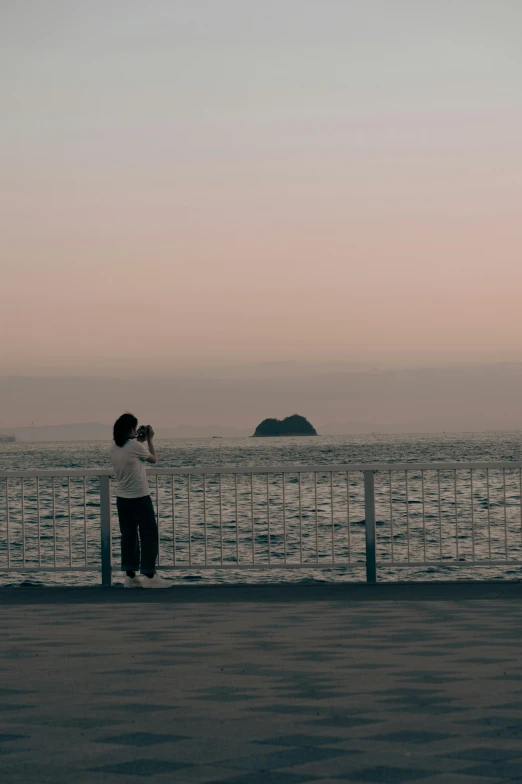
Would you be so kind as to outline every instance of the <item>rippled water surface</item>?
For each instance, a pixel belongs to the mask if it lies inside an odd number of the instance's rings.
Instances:
[[[321,465],[325,470],[314,474],[277,474],[238,477],[209,475],[204,483],[201,477],[166,477],[151,480],[151,491],[158,514],[161,537],[160,565],[177,563],[176,581],[259,582],[286,580],[364,580],[364,502],[362,474],[348,471],[352,463],[522,461],[521,434],[460,434],[272,439],[217,439],[158,441],[159,466],[216,466]],[[522,576],[519,564],[501,564],[485,568],[471,562],[522,560],[522,507],[520,495],[520,470],[501,472],[471,472],[409,472],[407,487],[405,473],[375,475],[379,579],[513,579]],[[9,527],[9,566],[56,565],[77,567],[99,565],[99,503],[98,480],[65,480],[44,480],[9,480],[7,489],[0,481],[0,582],[7,585],[24,581],[73,584],[99,582],[99,572],[7,572],[7,531]],[[107,442],[0,445],[0,470],[110,468]],[[237,569],[237,558],[242,563],[266,564],[269,568],[253,571]],[[429,561],[434,565],[399,568],[386,564]],[[347,464],[347,473],[328,474],[328,464]],[[113,543],[115,565],[118,559],[119,536],[115,529]],[[226,568],[197,569],[206,560],[211,567],[224,564]],[[320,568],[334,556],[336,568]],[[279,569],[284,560],[294,568]]]

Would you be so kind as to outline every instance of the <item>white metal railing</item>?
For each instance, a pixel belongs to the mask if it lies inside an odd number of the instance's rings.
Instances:
[[[522,462],[486,463],[403,463],[377,464],[216,466],[148,469],[150,487],[158,521],[160,540],[159,564],[163,570],[268,569],[300,569],[365,568],[368,582],[376,582],[377,569],[467,567],[522,567]],[[0,572],[101,572],[103,585],[112,584],[113,557],[119,550],[118,526],[113,524],[115,499],[111,487],[112,470],[95,469],[75,470],[0,471]]]

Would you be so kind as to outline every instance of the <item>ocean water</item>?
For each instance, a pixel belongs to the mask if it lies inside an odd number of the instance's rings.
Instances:
[[[210,475],[205,482],[195,475],[188,486],[186,477],[151,479],[151,491],[158,515],[161,539],[160,566],[176,562],[179,570],[169,573],[176,581],[225,582],[364,580],[364,500],[361,474],[328,474],[328,465],[360,463],[522,461],[522,433],[485,434],[387,435],[306,438],[158,440],[159,467],[202,466],[324,465],[318,476],[287,474],[284,485],[282,475],[256,476],[252,486],[247,472],[235,478]],[[520,579],[522,570],[517,564],[479,565],[486,560],[522,561],[522,510],[519,469],[503,472],[474,472],[473,483],[469,472],[409,473],[407,488],[405,474],[377,474],[376,481],[378,580],[495,579]],[[39,481],[8,480],[8,488],[0,481],[0,584],[75,584],[100,582],[98,572],[6,572],[8,523],[10,565],[37,564],[82,566],[99,563],[99,508],[97,480],[73,480]],[[0,444],[0,470],[109,468],[108,442]],[[271,567],[250,571],[237,568],[237,556],[242,563],[254,561]],[[116,514],[113,518],[113,554],[117,566],[119,542]],[[435,565],[398,567],[386,563],[429,560]],[[331,561],[333,551],[337,565],[334,569],[321,566],[321,562]],[[304,568],[279,568],[284,559],[295,567],[303,560]],[[198,569],[206,558],[212,569]],[[37,520],[37,492],[40,515]],[[222,561],[228,568],[217,568]]]

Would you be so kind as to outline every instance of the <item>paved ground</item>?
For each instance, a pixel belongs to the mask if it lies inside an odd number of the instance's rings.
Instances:
[[[159,593],[113,589],[4,589],[0,591],[1,634],[0,641],[0,781],[141,784],[147,776],[156,782],[252,784],[359,782],[468,784],[522,781],[522,584],[458,585],[308,586],[257,588],[181,588]]]

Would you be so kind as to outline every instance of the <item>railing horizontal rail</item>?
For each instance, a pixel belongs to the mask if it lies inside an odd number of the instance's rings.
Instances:
[[[276,563],[272,562],[239,564],[235,563],[218,563],[210,565],[213,570],[256,571],[275,570],[286,571],[286,569],[303,571],[303,564],[297,563]],[[305,564],[307,571],[318,571],[336,569],[364,569],[366,561],[362,560],[349,563],[325,562]],[[193,572],[208,570],[208,566],[203,563],[198,564],[193,562],[192,564],[161,564],[162,571],[174,571],[183,570]]]
[[[75,573],[77,572],[82,573],[86,572],[97,573],[101,572],[99,566],[92,566],[88,567],[78,566],[59,566],[45,565],[33,567],[25,565],[22,570],[20,567],[6,567],[1,569],[2,572],[46,572]]]
[[[472,562],[468,560],[462,561],[448,560],[439,561],[421,561],[395,562],[383,560],[377,562],[377,566],[384,568],[390,567],[395,568],[432,567],[447,567],[470,568],[470,566],[489,568],[494,568],[500,566],[515,566],[522,567],[522,561],[506,560],[497,560],[493,561],[483,560]]]

